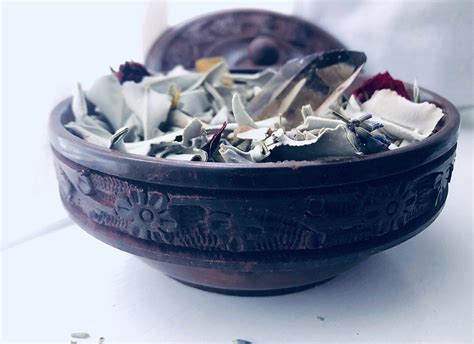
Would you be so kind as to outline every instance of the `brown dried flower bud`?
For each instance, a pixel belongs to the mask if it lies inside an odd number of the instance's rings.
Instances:
[[[119,66],[119,70],[117,72],[111,68],[112,73],[116,76],[117,80],[122,84],[127,81],[132,81],[136,83],[141,82],[144,77],[152,75],[148,71],[145,66],[141,64],[136,62],[130,61],[123,64]]]

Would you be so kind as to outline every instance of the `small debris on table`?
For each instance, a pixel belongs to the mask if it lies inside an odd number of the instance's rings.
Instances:
[[[71,336],[72,338],[79,339],[85,339],[90,338],[90,337],[89,333],[83,332],[78,332],[76,333],[72,333]]]
[[[251,342],[249,341],[244,340],[240,339],[234,339],[233,342],[233,344],[251,344]]]

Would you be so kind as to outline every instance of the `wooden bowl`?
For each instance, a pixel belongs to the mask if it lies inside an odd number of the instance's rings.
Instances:
[[[50,138],[55,160],[61,198],[66,209],[79,226],[97,238],[117,248],[139,256],[169,276],[192,286],[222,293],[241,295],[268,295],[291,292],[310,287],[332,278],[373,254],[403,242],[423,230],[437,217],[445,202],[453,168],[460,114],[449,101],[427,90],[422,90],[422,99],[438,104],[446,114],[433,134],[421,142],[407,147],[366,156],[317,161],[242,164],[175,161],[127,154],[93,145],[75,136],[64,128],[64,124],[73,119],[70,99],[64,100],[53,110],[50,120]]]

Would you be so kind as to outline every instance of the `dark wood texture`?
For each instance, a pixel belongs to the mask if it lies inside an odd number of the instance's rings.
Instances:
[[[268,163],[246,165],[217,163],[181,162],[125,154],[95,146],[69,133],[62,125],[72,118],[69,99],[56,106],[51,116],[50,135],[54,153],[61,197],[66,208],[74,220],[87,231],[101,240],[143,258],[167,274],[188,284],[226,293],[252,295],[292,292],[332,278],[371,255],[406,240],[421,231],[435,219],[445,202],[453,169],[459,119],[459,114],[452,104],[431,92],[422,90],[422,98],[441,104],[446,113],[436,132],[424,141],[404,148],[363,157],[323,161]]]
[[[202,16],[175,27],[171,27],[160,36],[149,51],[146,61],[146,65],[150,70],[159,71],[168,71],[178,64],[188,69],[194,68],[194,63],[198,58],[213,56],[224,56],[231,69],[256,69],[271,65],[280,65],[290,59],[307,55],[316,52],[337,49],[344,49],[343,44],[326,32],[313,24],[295,17],[262,10],[230,10]]]

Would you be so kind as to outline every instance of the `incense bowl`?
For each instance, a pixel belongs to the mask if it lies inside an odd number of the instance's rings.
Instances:
[[[206,290],[235,295],[272,295],[298,291],[328,280],[347,270],[371,255],[394,246],[416,235],[432,223],[441,211],[446,199],[453,168],[459,124],[459,113],[449,101],[427,90],[422,90],[421,99],[436,103],[446,114],[432,135],[419,143],[395,150],[365,156],[318,161],[242,164],[174,161],[128,154],[99,147],[78,138],[64,128],[64,124],[73,119],[70,98],[55,106],[50,118],[50,139],[55,160],[61,198],[65,208],[76,223],[90,234],[108,244],[137,256],[169,276],[186,284]]]

